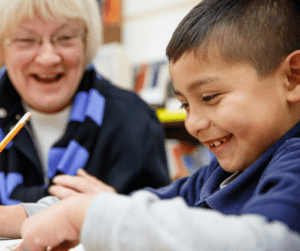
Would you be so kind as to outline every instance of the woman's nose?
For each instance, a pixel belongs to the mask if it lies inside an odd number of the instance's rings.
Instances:
[[[44,66],[51,66],[51,65],[59,63],[61,59],[60,55],[57,53],[56,49],[53,44],[49,41],[47,42],[43,42],[40,46],[38,53],[38,54],[36,57],[36,61],[40,64]]]

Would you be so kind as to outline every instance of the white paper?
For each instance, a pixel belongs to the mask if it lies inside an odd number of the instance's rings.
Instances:
[[[3,251],[10,250],[6,247],[9,247],[15,244],[17,244],[23,241],[21,240],[23,239],[11,239],[7,240],[0,240],[0,250]],[[72,249],[69,250],[71,251],[85,251],[82,245],[81,244],[76,247]]]

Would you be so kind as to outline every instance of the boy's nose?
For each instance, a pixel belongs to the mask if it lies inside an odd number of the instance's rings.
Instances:
[[[51,65],[59,63],[61,59],[60,55],[56,52],[56,49],[51,42],[43,42],[40,46],[38,53],[38,54],[36,57],[36,61],[40,64],[44,66],[51,66]]]
[[[199,137],[199,133],[204,130],[208,128],[209,128],[210,124],[209,119],[205,116],[199,114],[195,114],[191,113],[192,114],[187,115],[185,121],[185,125],[188,132],[193,136],[198,139]]]

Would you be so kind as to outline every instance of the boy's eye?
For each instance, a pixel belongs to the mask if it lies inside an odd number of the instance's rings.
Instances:
[[[183,104],[180,106],[180,109],[185,109],[190,105],[187,103]]]
[[[213,99],[219,95],[221,94],[219,93],[215,94],[202,97],[202,100],[205,101],[209,101]]]

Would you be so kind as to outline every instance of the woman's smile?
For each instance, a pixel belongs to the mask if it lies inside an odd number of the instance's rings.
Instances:
[[[85,41],[79,36],[72,35],[76,33],[82,33],[85,27],[83,21],[62,19],[56,20],[46,20],[36,14],[33,18],[25,20],[10,37],[10,45],[5,47],[5,56],[7,71],[13,85],[18,92],[22,94],[22,99],[32,108],[43,113],[52,112],[57,112],[65,108],[71,101],[81,81],[85,69],[86,59]],[[60,45],[57,39],[53,41],[53,38],[58,36],[63,38],[73,36],[70,43],[70,40]],[[42,42],[34,43],[36,40]]]
[[[51,83],[59,81],[62,77],[63,76],[60,72],[59,74],[32,74],[33,78],[39,82],[44,83]]]

